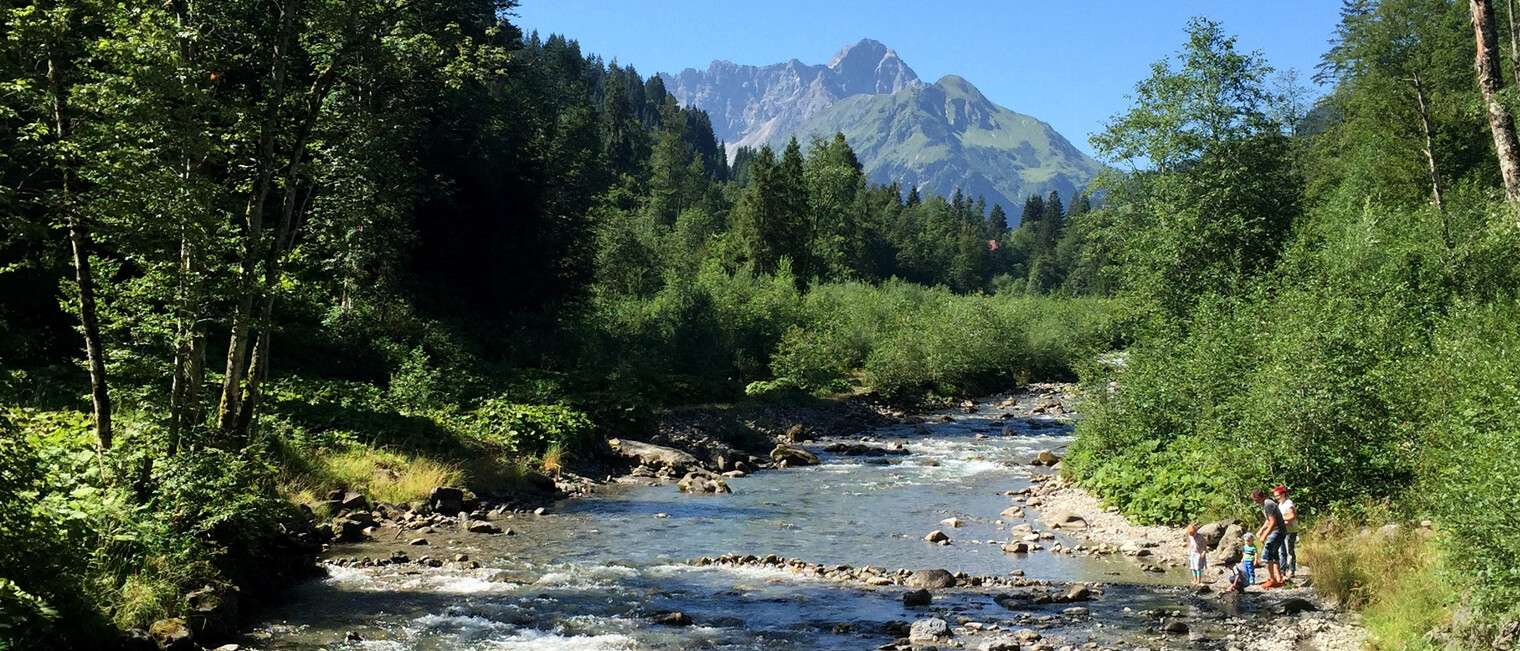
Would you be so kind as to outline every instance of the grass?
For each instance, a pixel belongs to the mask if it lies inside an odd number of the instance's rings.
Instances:
[[[402,504],[425,499],[433,487],[462,485],[467,474],[459,467],[425,457],[391,450],[354,446],[348,448],[318,454],[305,469],[285,482],[283,493],[295,502],[316,502],[330,490],[357,490],[373,501]]]
[[[557,477],[563,469],[565,460],[565,452],[564,447],[560,442],[556,441],[550,443],[541,458],[541,468],[543,472]]]
[[[1371,644],[1375,649],[1390,650],[1438,649],[1426,637],[1427,633],[1451,619],[1451,606],[1459,601],[1463,591],[1443,569],[1441,552],[1434,539],[1402,527],[1398,533],[1380,535],[1375,528],[1355,528],[1332,523],[1309,535],[1300,548],[1301,563],[1312,569],[1313,586],[1321,596],[1345,607],[1361,609],[1364,623],[1372,635]]]

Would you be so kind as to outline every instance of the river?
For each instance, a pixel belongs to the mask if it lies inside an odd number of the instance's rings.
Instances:
[[[1045,416],[1010,418],[992,401],[927,416],[923,426],[891,425],[846,438],[805,443],[823,459],[821,465],[760,472],[728,480],[732,495],[685,495],[672,484],[608,484],[589,497],[563,501],[544,515],[520,515],[497,521],[514,535],[488,535],[439,531],[426,547],[383,541],[336,547],[328,561],[351,557],[387,558],[396,551],[450,560],[463,553],[469,560],[436,568],[410,563],[364,568],[328,565],[329,577],[296,587],[285,604],[264,612],[242,641],[252,648],[275,649],[873,649],[901,636],[903,624],[937,613],[1001,630],[1038,625],[1098,632],[1107,618],[1122,621],[1123,610],[1178,602],[1173,593],[1110,590],[1088,615],[1069,617],[1059,604],[1016,612],[994,604],[987,589],[955,588],[938,591],[932,609],[904,607],[902,586],[833,581],[772,567],[693,565],[694,559],[730,554],[777,555],[827,565],[897,569],[942,568],[971,575],[1004,576],[1019,570],[1029,579],[1143,585],[1177,584],[1186,580],[1182,573],[1149,574],[1125,556],[1064,555],[1045,551],[1010,556],[1000,549],[1014,523],[998,520],[1013,492],[1048,470],[1028,465],[1038,450],[1059,449],[1072,441],[1071,423]],[[842,441],[905,447],[907,454],[877,457],[844,456],[821,451],[827,444]],[[687,614],[692,626],[657,626],[649,616],[670,610]],[[932,530],[942,530],[952,538],[947,546],[922,540]],[[1080,543],[1059,534],[1043,545]],[[958,528],[940,524],[952,516],[963,522]]]

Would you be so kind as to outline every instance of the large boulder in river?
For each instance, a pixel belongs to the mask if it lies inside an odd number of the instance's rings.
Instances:
[[[952,635],[948,624],[945,620],[938,618],[929,618],[914,622],[911,627],[909,637],[909,642],[932,642],[947,639]]]
[[[904,580],[904,585],[909,588],[922,589],[933,589],[954,587],[958,584],[956,577],[948,571],[943,569],[922,569],[915,572]]]
[[[699,494],[726,494],[732,492],[726,483],[721,479],[700,473],[692,472],[686,474],[678,483],[678,488],[682,493]]]
[[[701,462],[691,454],[673,448],[627,439],[612,439],[607,442],[612,450],[621,455],[635,460],[644,465],[656,468],[668,468],[675,472],[682,472],[702,468]]]
[[[797,447],[779,443],[770,454],[770,458],[777,463],[784,463],[789,466],[817,465],[820,461],[818,457],[810,451]]]

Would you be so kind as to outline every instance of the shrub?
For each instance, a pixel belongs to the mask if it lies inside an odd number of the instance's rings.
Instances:
[[[492,398],[468,414],[458,427],[485,441],[500,445],[512,452],[522,455],[542,454],[550,445],[556,445],[566,451],[573,451],[587,444],[596,431],[591,420],[583,412],[560,405],[533,405],[513,403],[504,398]]]

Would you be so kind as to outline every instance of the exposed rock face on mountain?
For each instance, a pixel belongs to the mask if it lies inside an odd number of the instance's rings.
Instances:
[[[868,38],[839,52],[827,66],[806,65],[798,61],[759,67],[716,61],[705,71],[689,69],[677,75],[662,75],[667,88],[683,105],[701,107],[711,117],[716,137],[728,143],[730,155],[742,146],[782,145],[795,134],[802,141],[843,132],[860,159],[869,178],[880,183],[897,182],[947,196],[958,187],[971,196],[982,196],[1016,216],[1026,196],[1057,190],[1066,198],[1089,182],[1102,168],[1047,124],[992,103],[965,79],[951,75],[927,85],[889,48]]]
[[[842,99],[861,94],[891,94],[921,84],[914,72],[883,44],[868,39],[840,51],[828,65],[806,65],[797,60],[762,67],[739,65],[725,61],[714,61],[705,72],[690,68],[677,75],[660,75],[667,88],[684,106],[697,106],[709,114],[717,138],[728,143],[730,154],[743,146],[758,147],[778,137],[784,140],[807,120]]]

